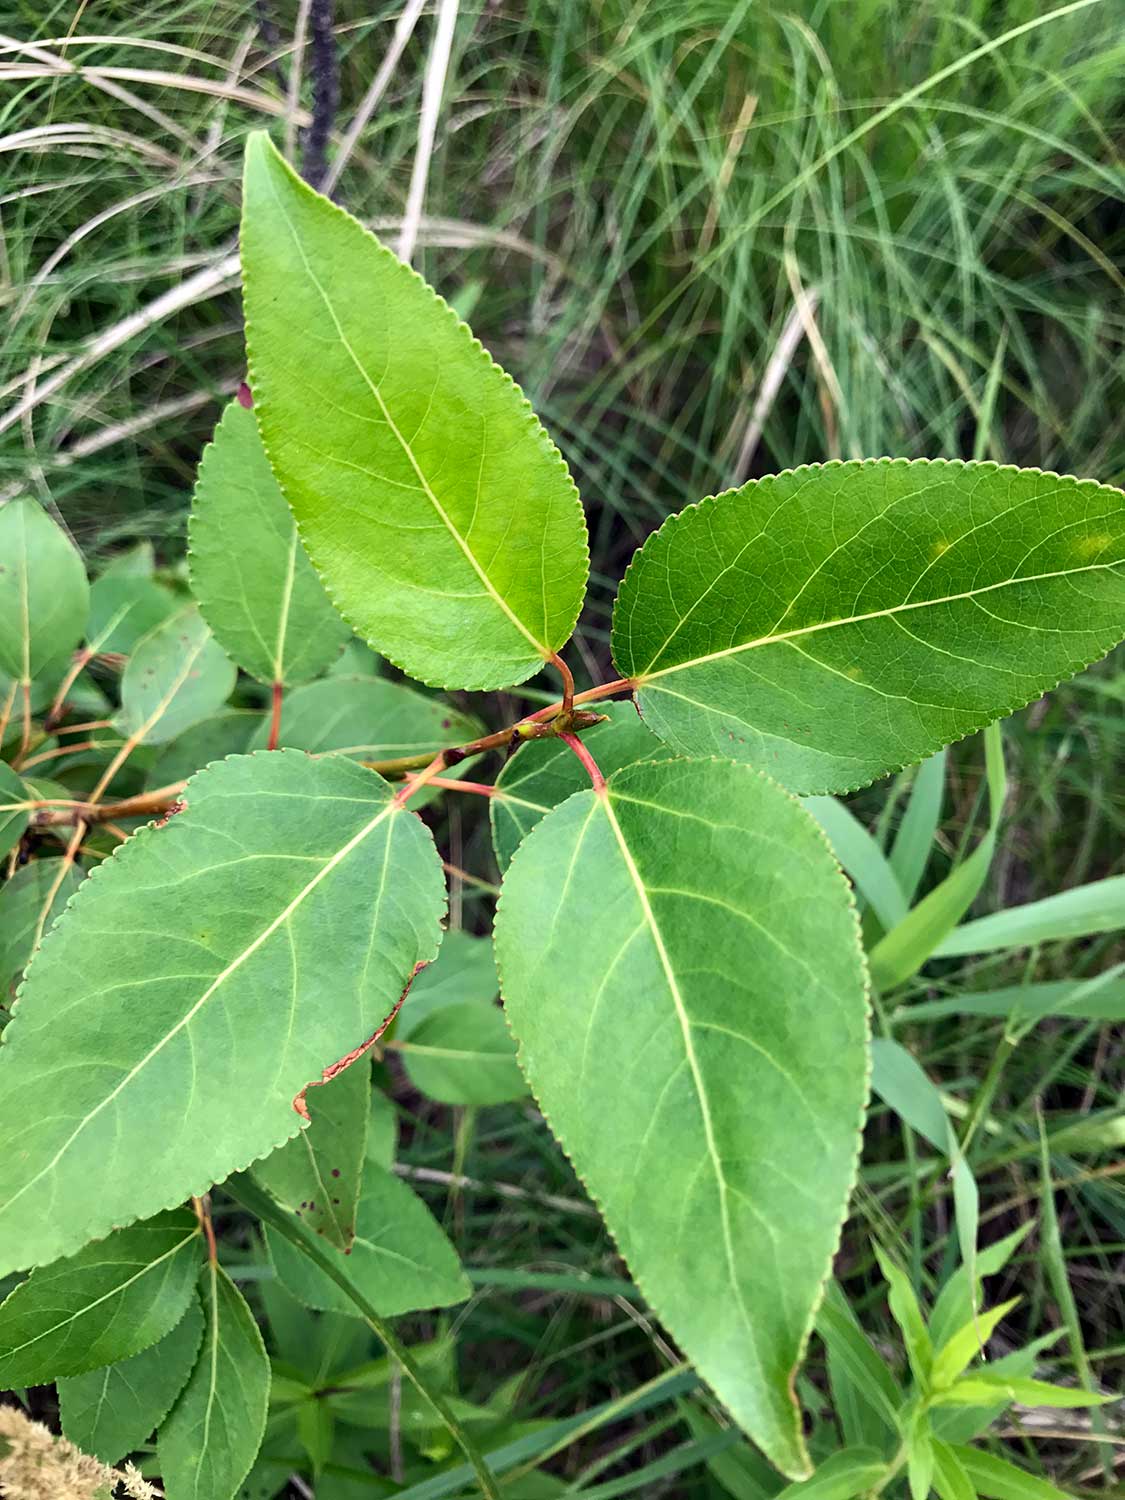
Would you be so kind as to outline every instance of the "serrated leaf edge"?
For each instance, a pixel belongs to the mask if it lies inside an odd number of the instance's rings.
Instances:
[[[607,795],[611,795],[614,779],[641,766],[665,766],[679,764],[716,764],[734,767],[773,786],[796,806],[826,852],[845,889],[854,932],[855,950],[863,990],[866,1063],[862,1104],[855,1128],[851,1171],[836,1234],[836,1245],[849,1216],[850,1201],[858,1179],[864,1129],[871,1090],[872,1061],[870,1048],[872,1013],[870,978],[862,938],[862,930],[854,890],[822,828],[801,804],[802,800],[758,767],[717,756],[695,757],[679,755],[665,761],[637,761],[611,774],[607,781]],[[801,1426],[796,1379],[805,1357],[832,1272],[835,1247],[826,1263],[789,1376],[790,1396],[793,1405],[795,1449],[805,1458],[805,1470],[787,1475],[794,1480],[808,1478],[814,1471]],[[593,1191],[537,1094],[525,1061],[523,1042],[513,1029],[504,1006],[505,1022],[515,1042],[518,1060],[538,1108],[591,1201],[595,1204],[609,1237],[617,1245],[617,1237],[606,1217],[598,1195]],[[597,795],[588,787],[572,794],[549,810],[517,847],[504,878],[505,882],[526,848],[555,813],[576,799]],[[502,998],[504,994],[504,972],[495,941],[501,922],[504,901],[503,884],[496,908],[493,931],[494,948]],[[632,1265],[629,1272],[650,1307],[662,1318],[661,1310],[646,1291],[643,1280]],[[622,1261],[629,1262],[617,1246]]]

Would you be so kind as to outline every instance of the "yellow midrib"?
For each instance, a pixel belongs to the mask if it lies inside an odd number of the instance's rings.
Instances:
[[[907,602],[880,610],[819,622],[789,631],[773,633],[653,671],[645,670],[637,674],[635,681],[641,686],[665,676],[714,661],[732,657],[751,650],[804,637],[828,630],[893,617],[902,613],[969,600],[1009,587],[1046,581],[1125,566],[1125,558],[1106,563],[1099,563],[1006,579],[982,587],[948,595]]]
[[[546,661],[553,655],[551,648],[539,640],[514,611],[496,588],[435,494],[410,445],[394,421],[378,386],[371,378],[346,336],[330,298],[306,256],[298,234],[274,189],[275,204],[292,237],[293,242],[307,274],[322,300],[341,343],[357,372],[375,399],[383,417],[410,464],[426,497],[495,604],[517,630]]]

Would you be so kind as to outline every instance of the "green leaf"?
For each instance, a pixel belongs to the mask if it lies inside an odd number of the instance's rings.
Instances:
[[[373,676],[332,676],[296,689],[285,696],[282,710],[280,744],[314,753],[332,752],[364,760],[382,760],[425,753],[436,754],[441,747],[466,743],[484,732],[479,721],[452,708],[448,704],[399,683]],[[263,722],[249,744],[252,749],[267,747],[269,727]]]
[[[442,1008],[411,1031],[409,1041],[398,1042],[412,1085],[430,1098],[450,1105],[487,1106],[524,1098],[528,1089],[516,1060],[516,1048],[501,1011],[497,1006],[467,1001]]]
[[[590,784],[587,772],[567,745],[556,738],[529,741],[507,762],[496,779],[496,793],[489,801],[493,846],[501,872],[505,871],[519,844],[550,809]],[[581,735],[604,776],[642,760],[671,759],[670,752],[641,721],[632,702],[599,705],[607,719]]]
[[[1016,1402],[1027,1407],[1071,1409],[1099,1406],[1118,1398],[1073,1387],[1062,1387],[1034,1379],[1004,1374],[990,1374],[986,1371],[975,1371],[936,1396],[935,1402],[955,1404],[982,1405],[997,1401]]]
[[[994,723],[984,733],[989,809],[989,823],[976,846],[951,874],[916,904],[902,921],[877,944],[869,956],[873,981],[880,989],[889,989],[908,980],[931,956],[941,941],[955,927],[981,890],[991,864],[1007,792],[1007,786],[1000,726]]]
[[[165,1417],[190,1376],[202,1340],[204,1321],[197,1299],[192,1299],[179,1323],[157,1343],[130,1358],[80,1375],[60,1379],[57,1383],[62,1429],[67,1438],[81,1449],[108,1464],[114,1464],[146,1442]]]
[[[116,569],[108,569],[96,580],[90,589],[89,616],[86,626],[86,648],[91,654],[110,653],[129,655],[140,640],[176,611],[180,601],[168,590],[147,577]]]
[[[205,1268],[200,1282],[206,1323],[202,1344],[191,1377],[158,1434],[158,1461],[166,1500],[232,1500],[255,1460],[264,1434],[270,1382],[270,1366],[257,1325],[243,1297],[222,1270],[213,1264]]]
[[[253,414],[236,402],[229,404],[200,463],[189,525],[189,561],[192,591],[219,644],[241,668],[262,682],[292,684],[315,678],[336,657],[351,633],[330,602],[299,541],[295,523],[263,449]]]
[[[347,1276],[383,1317],[397,1316],[417,1309],[449,1306],[465,1300],[472,1292],[453,1248],[423,1202],[404,1183],[369,1159],[365,1164],[355,1239],[345,1264]],[[281,1282],[299,1301],[319,1310],[359,1316],[355,1305],[336,1284],[271,1227],[266,1228],[267,1245]]]
[[[764,775],[729,762],[673,761],[632,766],[611,777],[607,795],[579,792],[543,818],[511,863],[499,909],[495,940],[508,1018],[520,1044],[520,1059],[542,1109],[600,1207],[647,1299],[750,1436],[785,1473],[805,1475],[809,1468],[792,1384],[834,1251],[852,1182],[866,1090],[866,1000],[856,918],[846,882],[810,816]],[[818,1142],[795,1169],[791,1143],[797,1138]]]
[[[967,1267],[963,1265],[952,1273],[939,1292],[930,1320],[931,1333],[937,1348],[942,1349],[957,1332],[972,1321],[977,1292],[971,1285]],[[1003,1268],[1034,1226],[1034,1220],[1030,1219],[1011,1234],[983,1248],[977,1256],[976,1273],[981,1278],[996,1274]]]
[[[872,1091],[892,1109],[913,1129],[944,1155],[949,1151],[950,1126],[939,1092],[911,1053],[901,1044],[885,1038],[874,1038],[871,1044],[872,1069],[871,1078]]]
[[[886,1473],[887,1465],[877,1450],[862,1448],[840,1450],[824,1460],[808,1480],[788,1485],[779,1491],[774,1500],[848,1500],[866,1490]]]
[[[432,290],[350,216],[301,182],[262,133],[254,133],[247,145],[241,242],[250,380],[263,442],[313,562],[342,613],[375,649],[418,679],[451,688],[499,688],[527,678],[569,638],[581,607],[588,568],[584,518],[568,469],[519,391]]]
[[[1105,485],[985,463],[884,460],[814,465],[752,482],[672,517],[639,551],[621,586],[613,620],[613,655],[621,674],[640,680],[640,705],[652,729],[682,753],[719,753],[760,765],[797,792],[840,792],[920,759],[1028,702],[1108,651],[1125,633],[1125,495]]]
[[[962,1325],[941,1347],[935,1359],[933,1369],[933,1382],[936,1389],[940,1390],[950,1385],[978,1355],[999,1323],[1019,1302],[1018,1296],[982,1312]]]
[[[196,1194],[292,1138],[301,1126],[292,1101],[310,1081],[369,1038],[393,1009],[417,964],[430,960],[437,948],[445,885],[432,838],[416,816],[393,802],[392,789],[374,774],[343,760],[314,761],[297,751],[230,758],[199,773],[185,789],[187,808],[162,827],[141,828],[85,883],[34,959],[0,1053],[0,1272],[55,1258],[120,1224]],[[66,1027],[58,1025],[59,1006],[66,1003]]]
[[[979,993],[962,993],[944,1000],[913,1004],[896,1012],[895,1021],[933,1019],[952,1014],[1011,1016],[1023,1022],[1055,1015],[1074,1019],[1125,1020],[1125,979],[1120,965],[1090,980],[1064,980],[1011,986]]]
[[[990,1453],[966,1446],[950,1445],[953,1453],[960,1462],[976,1492],[990,1500],[1072,1500],[1065,1493],[1046,1481],[1025,1471]]]
[[[907,1464],[908,1482],[912,1500],[926,1500],[931,1488],[934,1469],[934,1458],[932,1437],[926,1419],[922,1418],[917,1422],[911,1435]]]
[[[904,1271],[875,1245],[875,1253],[882,1273],[889,1286],[889,1306],[893,1317],[903,1336],[910,1366],[916,1381],[923,1389],[928,1387],[933,1365],[933,1347],[914,1288]]]
[[[946,752],[942,750],[918,766],[904,814],[889,855],[889,861],[908,904],[912,903],[928,864],[941,815],[946,767]]]
[[[236,669],[218,645],[197,609],[190,607],[170,617],[147,635],[137,646],[123,674],[121,689],[122,708],[115,722],[122,733],[144,744],[162,744],[174,739],[190,727],[213,714],[224,704],[235,686]]]
[[[748,1442],[743,1442],[715,1454],[707,1460],[707,1468],[726,1494],[737,1500],[771,1500],[780,1487],[776,1473]],[[724,1429],[692,1401],[680,1401],[677,1405],[694,1439],[701,1441],[716,1439]]]
[[[906,899],[890,865],[875,839],[846,805],[832,797],[817,796],[804,799],[804,805],[822,828],[843,868],[852,880],[860,897],[868,904],[883,928],[889,930],[905,917],[907,910]]]
[[[900,1431],[899,1413],[904,1403],[904,1396],[891,1371],[862,1330],[838,1283],[830,1281],[817,1316],[816,1328],[827,1349],[829,1375],[835,1404],[849,1444],[854,1441],[848,1430],[870,1434],[868,1442],[857,1446],[877,1445],[889,1433],[898,1438]]]
[[[413,985],[395,1024],[395,1038],[400,1041],[410,1037],[428,1017],[447,1006],[463,1003],[486,1004],[494,999],[500,990],[491,938],[474,936],[458,929],[446,933],[437,960],[420,973]]]
[[[312,1123],[293,1140],[254,1167],[255,1176],[281,1202],[305,1219],[310,1227],[338,1249],[348,1250],[354,1237],[371,1104],[370,1066],[362,1059],[325,1085],[309,1090],[306,1100]]]
[[[81,882],[85,872],[77,865],[60,872],[58,859],[40,858],[19,868],[0,888],[0,1005],[13,990],[33,951],[40,919],[49,899],[50,909],[43,923],[45,934]]]
[[[233,707],[225,707],[216,714],[194,725],[161,750],[146,778],[146,787],[155,789],[187,779],[204,766],[229,755],[246,752],[264,716],[260,713]]]
[[[4,762],[0,760],[0,856],[7,854],[19,841],[30,822],[30,810],[26,804],[35,794],[27,788],[21,778]]]
[[[933,1461],[933,1484],[941,1500],[976,1500],[976,1491],[955,1449],[948,1444],[937,1439],[932,1439]]]
[[[1125,928],[1125,876],[1115,876],[975,920],[955,929],[933,950],[938,957],[979,953],[1052,941],[1063,941]]]
[[[191,1211],[177,1209],[119,1231],[63,1260],[41,1268],[17,1286],[0,1307],[0,1389],[45,1383],[60,1376],[77,1375],[138,1353],[168,1333],[182,1317],[190,1299],[202,1253],[198,1223]]]
[[[34,680],[45,677],[52,688],[65,672],[71,654],[83,636],[89,604],[89,589],[84,564],[71,542],[40,505],[29,499],[16,499],[0,508],[0,675],[29,686]],[[0,693],[0,711],[12,687],[8,682]]]

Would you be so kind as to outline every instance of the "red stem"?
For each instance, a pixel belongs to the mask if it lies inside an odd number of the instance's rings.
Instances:
[[[272,684],[272,708],[271,721],[267,749],[271,751],[278,748],[280,733],[283,695],[283,683],[275,680]]]
[[[564,691],[562,705],[562,712],[567,715],[573,710],[575,681],[567,664],[558,653],[554,653],[551,659],[552,663],[562,675]]]
[[[606,780],[593,758],[588,748],[577,735],[567,732],[562,732],[557,736],[573,751],[588,773],[595,791],[600,796],[606,795]]]

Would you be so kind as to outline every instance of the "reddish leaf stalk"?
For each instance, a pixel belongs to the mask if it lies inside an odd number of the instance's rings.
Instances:
[[[279,681],[273,681],[271,692],[271,719],[267,748],[271,751],[278,749],[280,732],[284,684]]]
[[[606,796],[606,780],[588,748],[577,735],[567,732],[561,732],[558,737],[573,751],[589,775],[595,792],[600,796]]]

